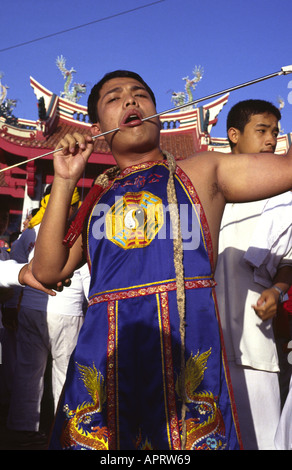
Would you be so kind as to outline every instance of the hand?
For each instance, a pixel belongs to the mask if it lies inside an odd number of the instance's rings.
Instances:
[[[275,289],[271,288],[263,291],[257,302],[256,306],[252,306],[257,314],[261,320],[265,321],[274,317],[277,313],[278,307],[279,293]]]
[[[45,286],[38,281],[36,279],[32,274],[31,265],[33,263],[29,262],[31,263],[25,265],[20,271],[18,277],[20,284],[28,286],[34,288],[43,292],[49,295],[54,296],[56,295],[56,292],[52,289],[51,289],[46,286]]]
[[[84,136],[76,132],[72,135],[68,134],[57,144],[56,150],[62,148],[62,150],[54,152],[54,164],[55,176],[58,176],[64,179],[68,179],[77,182],[82,175],[86,164],[93,150],[93,140],[90,135]]]
[[[62,292],[64,287],[69,287],[71,284],[71,279],[66,279],[65,281],[61,281],[56,284],[55,289],[58,292]]]

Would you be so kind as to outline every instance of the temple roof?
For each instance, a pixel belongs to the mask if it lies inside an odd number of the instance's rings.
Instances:
[[[38,101],[42,98],[44,99],[45,117],[36,121],[32,121],[19,118],[16,125],[8,124],[3,117],[0,117],[0,147],[22,156],[27,156],[28,150],[34,156],[39,155],[55,148],[60,139],[67,133],[75,132],[76,128],[82,134],[87,134],[90,126],[86,107],[62,98],[51,92],[31,77],[30,82]],[[161,115],[162,128],[161,135],[161,147],[175,155],[189,156],[205,147],[205,142],[200,140],[206,133],[210,133],[211,128],[217,121],[217,116],[228,99],[228,94],[221,98],[201,108]],[[94,149],[95,159],[99,157],[103,161],[102,154],[111,155],[110,150],[103,136],[96,139]],[[208,123],[204,122],[208,114]]]

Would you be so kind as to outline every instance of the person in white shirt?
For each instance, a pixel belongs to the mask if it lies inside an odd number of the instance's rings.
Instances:
[[[217,281],[216,290],[220,315],[241,433],[245,450],[261,450],[274,449],[274,438],[280,416],[279,363],[271,319],[276,313],[280,294],[287,292],[291,279],[292,266],[291,245],[292,228],[290,220],[292,205],[292,193],[288,192],[270,199],[240,204],[227,204],[222,219],[219,240],[219,253],[215,277]],[[278,110],[271,104],[261,100],[247,100],[234,106],[228,115],[227,124],[228,135],[233,154],[275,152],[279,129],[278,122],[281,116]]]

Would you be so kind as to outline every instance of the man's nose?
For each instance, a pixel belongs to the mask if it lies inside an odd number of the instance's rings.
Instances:
[[[277,142],[277,138],[274,134],[270,133],[268,133],[266,137],[265,143],[267,146],[272,145],[274,147],[276,146]]]
[[[134,96],[130,94],[126,96],[124,102],[125,107],[127,107],[131,105],[134,106],[132,105],[137,105],[137,101],[135,97],[136,96]]]

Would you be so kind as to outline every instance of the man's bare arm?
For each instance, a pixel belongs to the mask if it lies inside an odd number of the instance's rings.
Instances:
[[[76,185],[83,172],[88,159],[93,149],[93,143],[90,136],[85,137],[77,133],[73,136],[67,135],[56,147],[64,150],[54,153],[54,168],[55,174],[49,201],[42,221],[36,243],[32,271],[37,280],[42,283],[51,285],[59,281],[70,277],[72,273],[81,262],[83,253],[81,236],[71,249],[63,245],[63,240],[66,233],[68,216],[73,192]]]
[[[286,155],[280,155],[263,153],[259,154],[249,154],[227,155],[218,154],[217,165],[217,177],[218,185],[225,198],[226,202],[246,202],[268,198],[292,189],[292,150],[291,147]]]

